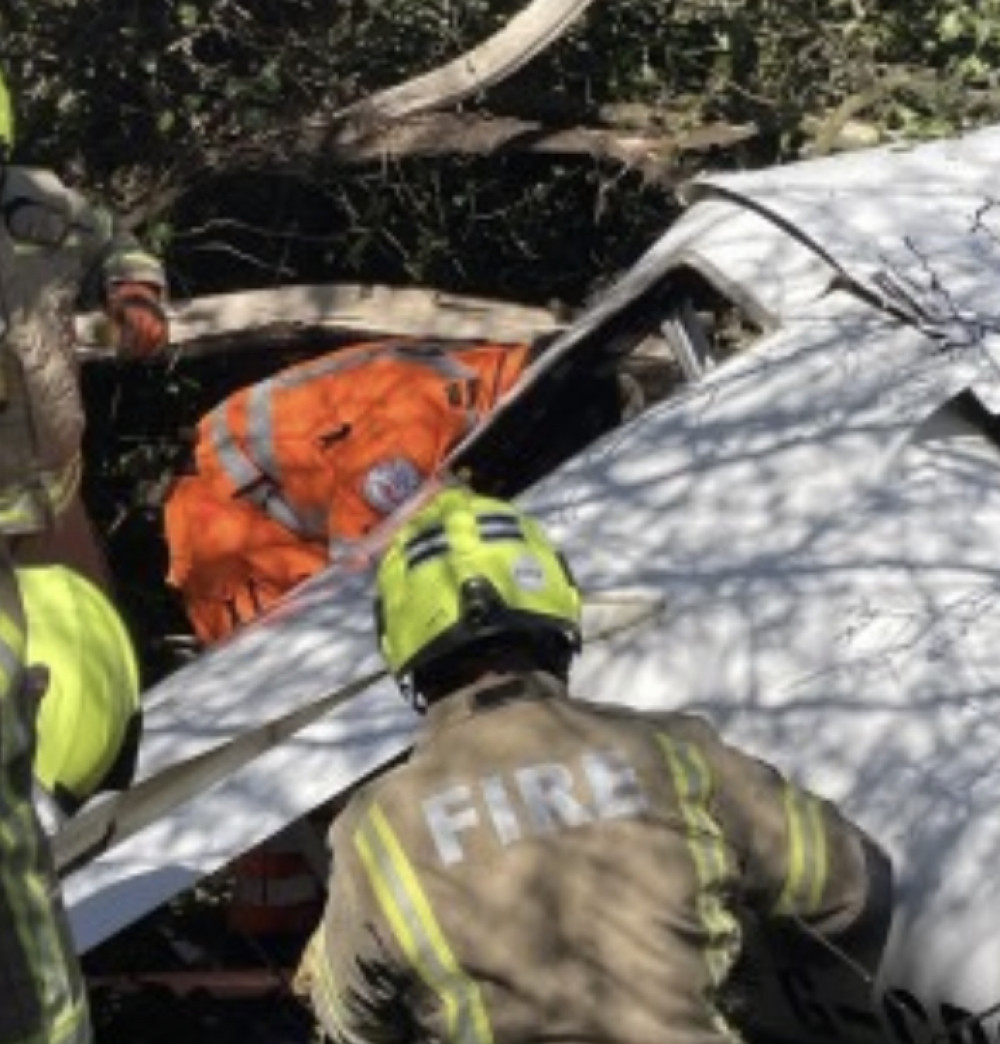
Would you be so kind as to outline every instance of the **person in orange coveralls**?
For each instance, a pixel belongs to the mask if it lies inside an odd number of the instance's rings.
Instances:
[[[465,434],[469,434],[517,380],[531,356],[531,346],[474,342],[454,343],[396,339],[347,347],[286,369],[225,399],[198,423],[193,473],[178,479],[165,503],[165,529],[170,555],[169,582],[179,590],[196,634],[205,643],[218,641],[274,603],[291,588],[341,556],[407,500]]]

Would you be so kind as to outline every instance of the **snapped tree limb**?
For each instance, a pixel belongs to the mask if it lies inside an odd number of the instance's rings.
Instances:
[[[535,0],[490,38],[439,68],[364,99],[330,116],[319,116],[320,125],[332,132],[335,144],[341,145],[356,141],[394,121],[428,111],[450,107],[505,79],[550,46],[583,14],[594,0]]]

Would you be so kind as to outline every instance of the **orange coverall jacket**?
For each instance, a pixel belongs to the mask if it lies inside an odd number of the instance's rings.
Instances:
[[[195,631],[203,641],[214,642],[259,613],[295,585],[322,568],[406,501],[459,441],[474,428],[518,378],[529,358],[529,345],[451,344],[418,340],[392,340],[352,346],[294,366],[228,397],[198,423],[194,474],[179,479],[165,505],[165,527],[170,556],[169,582],[180,590]]]

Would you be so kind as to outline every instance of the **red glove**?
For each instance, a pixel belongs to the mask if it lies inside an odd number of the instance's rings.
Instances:
[[[167,317],[161,302],[161,290],[154,285],[137,282],[122,282],[114,285],[108,293],[107,314],[116,327],[117,341],[120,349],[126,356],[143,358],[152,355],[164,348],[169,341],[169,329]]]

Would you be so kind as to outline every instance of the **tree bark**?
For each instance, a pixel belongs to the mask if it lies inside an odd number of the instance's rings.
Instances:
[[[407,119],[338,150],[338,158],[345,166],[380,160],[448,154],[483,155],[499,151],[512,152],[526,151],[556,155],[584,155],[656,172],[669,182],[676,159],[684,154],[734,146],[753,138],[757,132],[753,125],[711,124],[675,135],[608,128],[581,127],[560,129],[548,128],[537,122],[509,117],[492,117],[473,114],[434,113]]]
[[[459,340],[471,339],[520,344],[559,328],[562,318],[554,309],[521,305],[517,303],[443,292],[429,288],[400,288],[378,285],[324,284],[206,296],[175,302],[171,308],[171,352],[193,357],[235,350],[255,350],[303,345],[318,349],[328,342],[331,348],[350,339],[362,340],[388,336],[412,336]],[[77,333],[81,358],[86,359],[114,357],[114,348],[106,343],[107,323],[100,314],[90,313],[77,318]]]
[[[759,133],[754,125],[709,124],[677,134],[602,127],[550,128],[539,122],[511,117],[495,117],[483,114],[442,112],[410,117],[350,143],[339,143],[332,158],[335,165],[344,168],[389,160],[452,155],[481,156],[500,152],[511,154],[526,152],[555,156],[587,156],[593,159],[640,170],[647,180],[670,188],[686,171],[679,161],[689,155],[733,147],[753,139]],[[290,133],[288,142],[258,142],[243,149],[238,160],[242,169],[262,169],[307,172],[324,154],[316,136]]]

